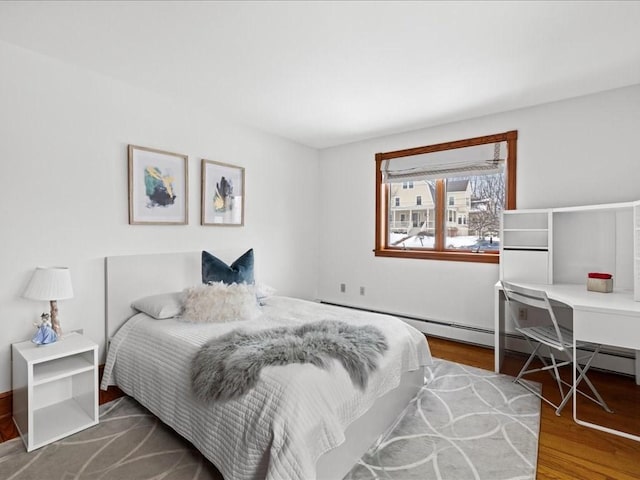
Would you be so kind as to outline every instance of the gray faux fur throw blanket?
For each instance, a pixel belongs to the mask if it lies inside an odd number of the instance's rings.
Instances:
[[[354,326],[339,321],[326,320],[295,327],[284,326],[255,332],[237,330],[205,343],[194,357],[191,368],[191,381],[194,394],[203,401],[218,400],[228,400],[240,397],[255,386],[263,367],[299,363],[310,363],[321,368],[327,368],[327,360],[334,358],[340,361],[357,387],[364,389],[367,385],[369,373],[377,368],[379,358],[388,348],[387,340],[378,328],[371,326]]]

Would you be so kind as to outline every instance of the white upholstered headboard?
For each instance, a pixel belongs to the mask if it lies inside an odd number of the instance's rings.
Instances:
[[[106,313],[106,338],[108,342],[122,324],[135,313],[130,304],[138,298],[150,295],[180,291],[187,287],[201,283],[201,251],[193,252],[116,256],[105,257]]]

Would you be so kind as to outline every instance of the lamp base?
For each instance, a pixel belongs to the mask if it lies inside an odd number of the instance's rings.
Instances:
[[[52,328],[56,334],[58,338],[62,338],[62,331],[60,323],[58,317],[58,309],[56,300],[50,300],[51,318],[51,322]]]

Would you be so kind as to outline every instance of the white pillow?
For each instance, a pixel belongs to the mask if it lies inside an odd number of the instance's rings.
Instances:
[[[276,289],[268,285],[256,282],[255,285],[256,296],[260,305],[265,305],[266,299],[276,294]]]
[[[144,313],[156,319],[164,319],[178,316],[181,312],[183,307],[182,302],[182,297],[181,292],[174,292],[172,293],[161,294],[144,297],[136,300],[130,305],[135,309]]]
[[[188,288],[183,291],[183,300],[184,308],[182,316],[182,320],[195,323],[218,322],[226,322],[252,320],[261,314],[256,299],[255,286],[243,283],[239,284],[235,283],[228,285],[218,281],[204,285],[200,285]]]

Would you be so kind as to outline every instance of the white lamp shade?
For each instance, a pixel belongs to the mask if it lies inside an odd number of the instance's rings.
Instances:
[[[37,267],[33,274],[29,283],[23,293],[23,297],[38,300],[56,300],[72,298],[73,294],[70,272],[67,267]]]

